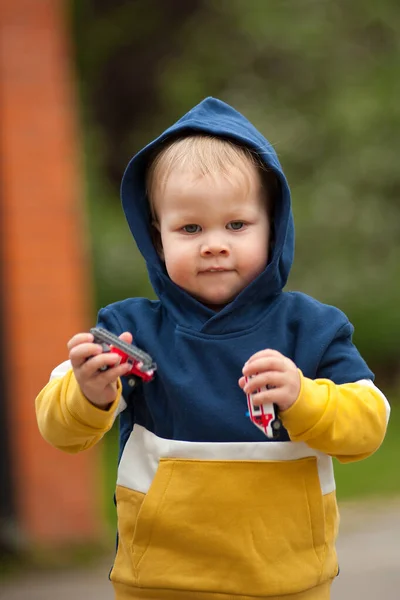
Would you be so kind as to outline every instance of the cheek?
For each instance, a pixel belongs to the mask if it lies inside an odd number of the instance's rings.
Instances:
[[[261,229],[260,234],[256,236],[254,240],[254,244],[253,249],[254,253],[258,258],[259,262],[262,263],[267,264],[269,258],[270,238],[270,230],[267,222]]]
[[[165,263],[166,269],[171,279],[175,281],[186,274],[190,269],[190,253],[188,248],[182,248],[182,245],[176,240],[165,240],[163,244],[164,261]]]
[[[266,266],[268,261],[268,240],[264,240],[264,236],[257,237],[247,241],[238,254],[238,262],[241,263],[243,269],[247,270],[251,278],[253,278],[262,272]]]

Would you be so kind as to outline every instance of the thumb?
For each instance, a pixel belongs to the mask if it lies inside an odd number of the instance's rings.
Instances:
[[[130,344],[132,343],[133,339],[133,337],[131,333],[129,332],[123,332],[119,337],[121,340]]]

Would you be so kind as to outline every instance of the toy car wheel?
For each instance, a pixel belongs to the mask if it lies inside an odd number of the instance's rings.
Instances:
[[[271,427],[274,433],[274,437],[275,436],[279,435],[282,425],[281,421],[278,419],[274,419],[271,423]]]
[[[131,378],[128,380],[128,384],[130,387],[134,387],[136,385],[136,381],[135,378]]]

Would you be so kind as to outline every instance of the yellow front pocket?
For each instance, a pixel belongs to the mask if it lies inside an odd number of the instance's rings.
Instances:
[[[132,566],[136,585],[142,587],[265,596],[294,593],[318,584],[322,571],[325,549],[324,511],[315,457],[292,461],[204,461],[177,459],[161,459],[155,478],[139,509],[132,537],[131,554]]]

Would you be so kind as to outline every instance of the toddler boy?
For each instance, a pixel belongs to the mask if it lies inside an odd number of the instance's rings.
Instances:
[[[36,400],[38,423],[44,438],[66,452],[79,452],[98,442],[120,414],[120,457],[116,492],[119,544],[111,576],[117,599],[192,600],[253,599],[328,600],[331,583],[338,571],[335,547],[338,523],[332,456],[345,463],[366,458],[378,448],[385,435],[389,406],[383,395],[372,383],[373,375],[351,341],[353,328],[343,312],[300,293],[283,292],[294,255],[294,233],[289,188],[275,152],[266,139],[238,112],[219,100],[208,97],[134,157],[128,166],[122,182],[122,201],[128,224],[148,267],[150,279],[159,299],[129,298],[100,310],[97,324],[148,351],[159,367],[153,382],[130,387],[115,353],[105,354],[89,333],[78,333],[68,343],[70,361],[60,366]],[[254,394],[254,403],[274,402],[279,409],[283,427],[277,440],[271,441],[246,418],[246,391]]]

